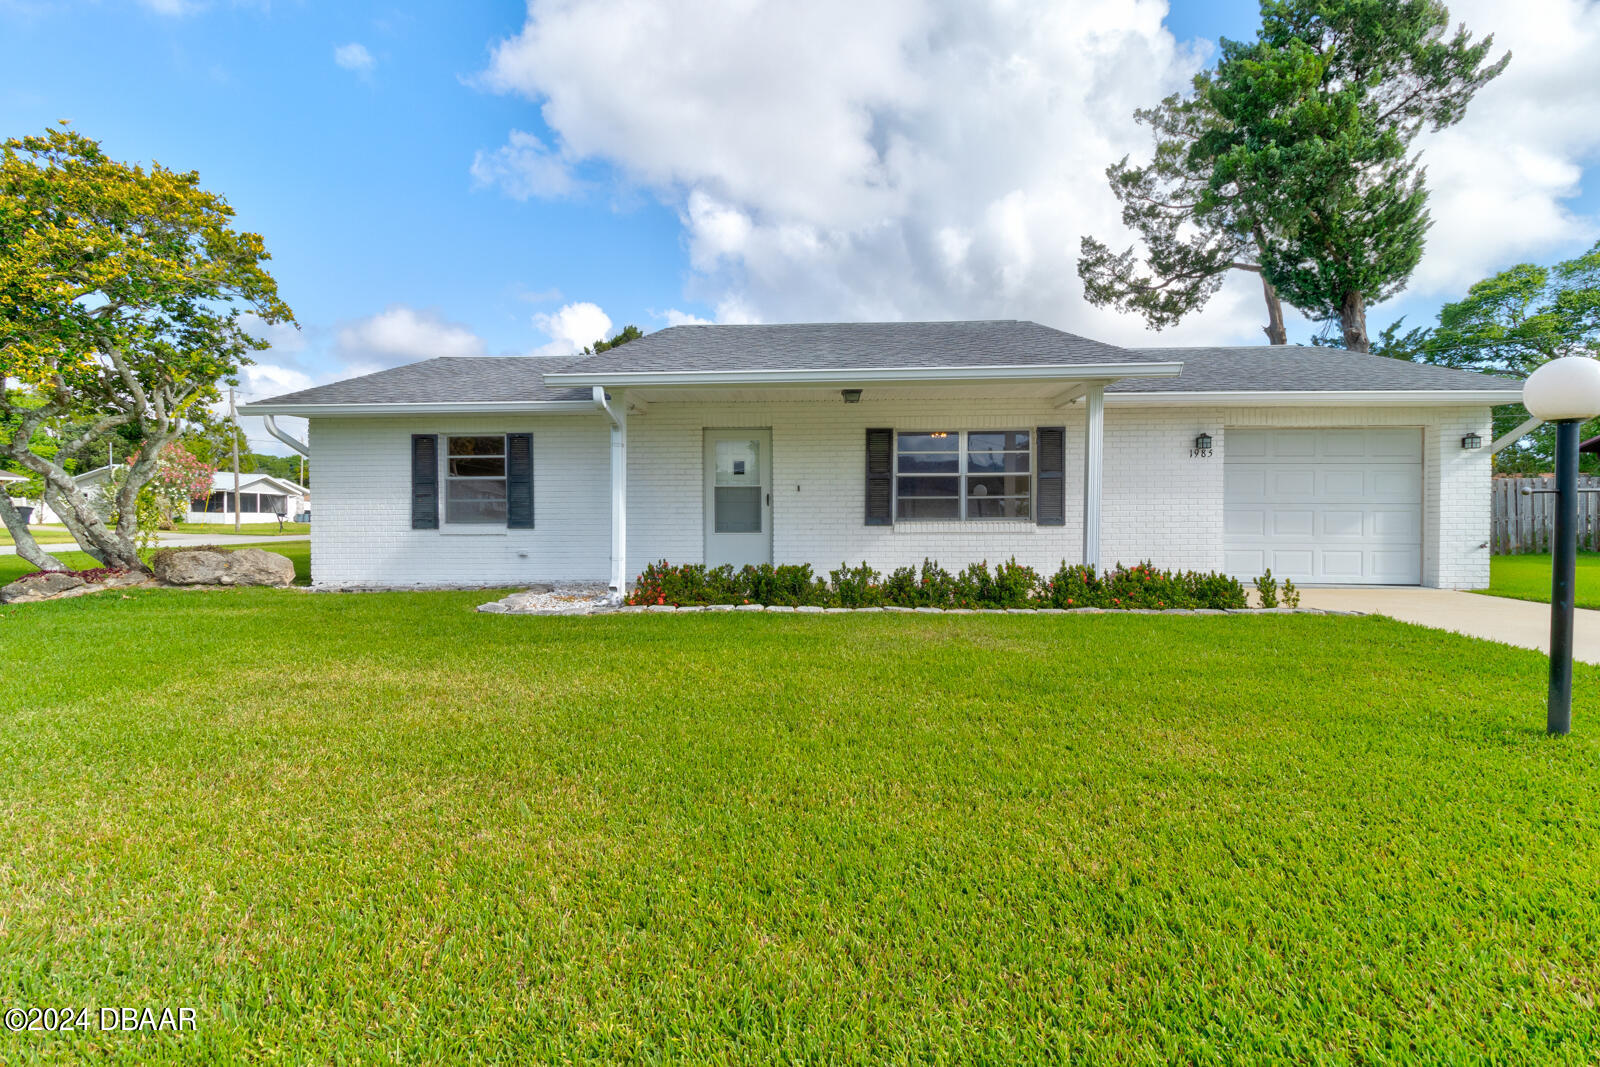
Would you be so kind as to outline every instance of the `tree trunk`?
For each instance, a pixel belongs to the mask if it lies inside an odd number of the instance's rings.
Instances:
[[[57,572],[69,569],[60,560],[42,550],[22,520],[20,512],[5,493],[0,491],[0,515],[16,546],[16,554],[40,570]]]
[[[133,539],[110,527],[96,511],[80,488],[69,481],[71,492],[63,492],[58,485],[47,486],[47,499],[82,550],[93,557],[104,566],[133,570],[145,570]]]
[[[1264,329],[1270,345],[1287,345],[1287,336],[1281,301],[1275,288],[1263,272],[1261,276],[1264,296],[1268,311],[1269,323]]]
[[[1340,309],[1341,324],[1345,346],[1349,350],[1364,353],[1370,353],[1370,341],[1367,330],[1365,302],[1364,295],[1358,291],[1353,290],[1345,292]]]

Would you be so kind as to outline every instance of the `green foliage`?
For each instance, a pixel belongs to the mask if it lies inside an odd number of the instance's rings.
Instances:
[[[1410,148],[1417,133],[1457,123],[1474,93],[1502,70],[1509,56],[1490,62],[1491,37],[1474,42],[1463,27],[1450,34],[1448,10],[1436,0],[1262,0],[1259,36],[1251,42],[1222,41],[1219,64],[1195,78],[1193,93],[1136,115],[1157,135],[1154,159],[1144,167],[1131,167],[1125,159],[1107,172],[1123,207],[1123,221],[1145,245],[1142,273],[1134,248],[1117,255],[1094,238],[1084,238],[1079,268],[1089,300],[1140,311],[1153,326],[1169,325],[1206,303],[1228,268],[1260,270],[1270,306],[1278,295],[1315,319],[1338,319],[1346,347],[1367,352],[1365,307],[1400,291],[1420,257],[1428,221],[1422,171]]]
[[[598,354],[620,346],[633,340],[641,338],[644,334],[640,327],[630,324],[608,340],[602,339],[595,341],[593,345],[583,348],[583,354]]]
[[[1264,608],[1274,608],[1279,606],[1279,584],[1269,568],[1264,573],[1253,581],[1260,599],[1260,606]]]
[[[1245,590],[1235,578],[1213,573],[1162,571],[1146,563],[1097,574],[1094,568],[1065,564],[1048,580],[1013,558],[991,569],[986,562],[970,564],[957,574],[928,559],[919,568],[901,567],[884,577],[865,563],[852,567],[843,563],[824,580],[813,576],[809,566],[747,566],[735,572],[731,566],[673,565],[663,561],[649,565],[639,577],[626,602],[637,605],[749,604],[836,607],[882,606],[984,609],[1031,608],[1244,608]]]
[[[154,473],[160,452],[219,396],[218,382],[231,380],[265,343],[243,328],[246,314],[268,324],[293,320],[264,264],[269,259],[260,236],[233,229],[234,212],[223,197],[200,188],[198,174],[114,161],[94,141],[63,126],[35,136],[8,139],[0,147],[0,377],[17,384],[0,398],[0,457],[45,476],[68,507],[76,535],[106,563],[137,565],[132,536],[134,497]],[[117,505],[125,525],[114,532],[104,525],[62,464],[66,458],[100,453],[104,439],[115,433],[137,446],[143,457],[130,466]],[[58,455],[49,458],[31,448],[40,429],[49,429],[60,443]]]
[[[1403,330],[1403,323],[1397,321],[1385,330],[1376,351],[1384,356],[1522,379],[1550,359],[1573,354],[1600,355],[1600,242],[1583,254],[1553,265],[1517,264],[1471,286],[1465,297],[1442,307],[1436,325]],[[1554,427],[1547,424],[1495,455],[1495,467],[1502,473],[1541,473],[1553,468]],[[1493,434],[1502,435],[1528,419],[1527,410],[1519,404],[1495,408]],[[1600,457],[1584,455],[1581,468],[1589,473],[1600,469]],[[1583,437],[1600,434],[1600,419],[1584,426]]]

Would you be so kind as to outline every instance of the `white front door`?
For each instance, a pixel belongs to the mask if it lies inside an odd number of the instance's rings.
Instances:
[[[772,488],[771,431],[767,429],[749,430],[707,430],[704,443],[705,560],[708,567],[731,563],[736,569],[748,564],[770,563],[772,559]]]
[[[1423,463],[1421,431],[1414,428],[1226,429],[1224,437],[1224,551],[1226,572],[1247,581],[1270,567],[1276,576],[1300,583],[1341,584],[1420,584],[1422,577]]]

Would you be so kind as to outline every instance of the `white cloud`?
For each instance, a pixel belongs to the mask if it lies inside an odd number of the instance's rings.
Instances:
[[[305,333],[292,322],[267,323],[252,313],[247,313],[241,317],[241,324],[245,332],[268,343],[271,352],[283,354],[292,354],[304,351],[306,347]]]
[[[518,200],[533,198],[555,198],[570,195],[578,189],[578,184],[566,162],[550,150],[535,135],[519,130],[512,130],[505,145],[491,153],[480,150],[476,153],[470,172],[479,186],[497,185],[507,194]]]
[[[685,325],[707,325],[712,324],[712,320],[676,309],[669,309],[659,316],[664,319],[669,327]]]
[[[1140,319],[1085,304],[1075,269],[1080,236],[1091,232],[1117,245],[1128,241],[1103,173],[1108,162],[1150,149],[1130,113],[1184,87],[1202,59],[1178,44],[1163,26],[1163,0],[878,0],[818,0],[804,5],[727,0],[531,0],[523,30],[496,46],[482,84],[534,100],[561,151],[536,144],[532,170],[593,160],[610,164],[625,182],[652,190],[679,210],[693,271],[686,294],[716,308],[718,321],[1021,316],[1127,343],[1151,339]],[[1493,263],[1571,239],[1588,224],[1563,210],[1584,158],[1600,144],[1600,84],[1588,68],[1600,45],[1600,7],[1577,0],[1530,0],[1513,14],[1498,0],[1456,0],[1451,15],[1518,52],[1509,73],[1482,93],[1463,126],[1427,144],[1436,223],[1417,285],[1458,288]],[[1258,340],[1263,315],[1256,281],[1243,275],[1230,280],[1203,314],[1161,336],[1163,341]]]
[[[354,373],[364,373],[390,366],[443,356],[477,356],[485,354],[485,343],[469,328],[460,324],[447,322],[435,311],[414,309],[405,305],[394,305],[380,313],[344,326],[337,333],[336,345],[338,352]]]
[[[242,369],[238,396],[240,404],[310,388],[319,382],[299,368],[269,363],[258,363]]]
[[[569,355],[612,335],[613,322],[598,305],[588,302],[578,302],[565,305],[554,313],[533,315],[533,324],[550,338],[548,342],[530,353],[537,356],[560,356]]]
[[[1496,0],[1452,0],[1449,12],[1476,34],[1494,33],[1496,55],[1509,47],[1514,56],[1504,73],[1478,93],[1458,127],[1420,139],[1431,193],[1430,208],[1434,224],[1428,235],[1428,251],[1410,286],[1416,294],[1458,298],[1469,284],[1520,259],[1546,260],[1600,235],[1595,219],[1575,215],[1565,201],[1579,193],[1583,162],[1600,152],[1600,80],[1594,76],[1594,56],[1600,52],[1600,5],[1576,0],[1526,0],[1512,8]]]
[[[340,68],[364,75],[371,74],[377,62],[366,47],[359,43],[353,42],[335,47],[333,53],[334,61]]]

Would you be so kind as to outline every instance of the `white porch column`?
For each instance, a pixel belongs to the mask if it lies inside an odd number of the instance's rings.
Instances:
[[[627,571],[626,553],[627,495],[626,409],[625,398],[620,392],[614,399],[607,395],[603,387],[595,386],[593,390],[594,404],[610,419],[611,543],[610,576],[609,586],[613,597],[619,601],[626,595]]]
[[[1101,512],[1103,474],[1104,384],[1094,384],[1087,391],[1084,448],[1084,490],[1082,535],[1083,539],[1082,562],[1099,569],[1101,563],[1100,556]]]

